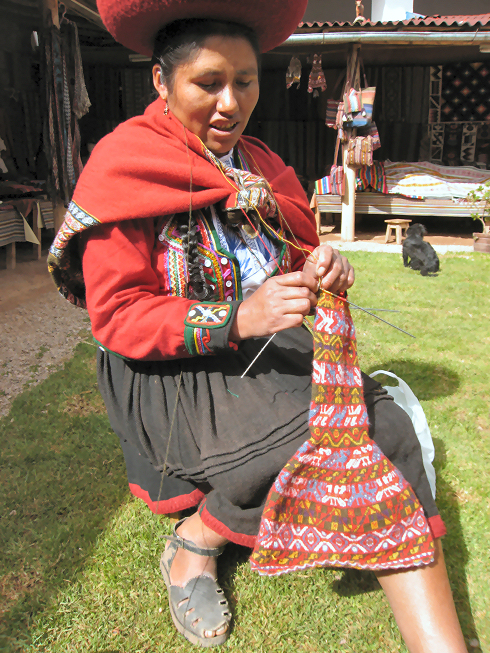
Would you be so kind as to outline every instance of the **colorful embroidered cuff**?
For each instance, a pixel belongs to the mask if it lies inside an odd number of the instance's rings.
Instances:
[[[234,349],[229,340],[229,333],[241,301],[234,302],[197,302],[191,305],[184,321],[184,340],[187,351],[192,355],[204,355],[217,353],[219,350]]]

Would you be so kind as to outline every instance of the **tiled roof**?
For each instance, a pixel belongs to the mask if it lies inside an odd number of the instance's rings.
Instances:
[[[490,27],[490,13],[486,14],[447,16],[442,16],[438,15],[421,18],[414,18],[402,21],[386,22],[368,20],[361,22],[338,21],[332,22],[304,22],[300,23],[299,28],[309,28],[348,27],[360,28],[373,27],[390,27],[413,26],[418,27],[422,26],[429,27],[451,27],[455,28],[476,27]]]

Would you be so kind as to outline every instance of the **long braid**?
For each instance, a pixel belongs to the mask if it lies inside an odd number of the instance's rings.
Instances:
[[[198,243],[200,242],[199,233],[199,227],[193,211],[190,223],[187,215],[182,215],[182,222],[179,226],[185,258],[188,263],[188,274],[189,286],[188,297],[192,299],[196,299],[200,301],[207,300],[212,297],[212,290],[206,283],[200,261],[198,249]]]

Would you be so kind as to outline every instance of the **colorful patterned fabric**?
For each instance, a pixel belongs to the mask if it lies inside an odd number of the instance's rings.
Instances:
[[[326,126],[332,128],[336,128],[338,111],[339,109],[339,101],[331,99],[327,99],[327,104],[325,122]]]
[[[370,187],[379,192],[384,193],[388,193],[385,171],[383,162],[373,162],[373,165],[369,166],[363,166],[356,171],[356,190],[363,191]]]
[[[330,172],[330,179],[331,193],[335,195],[343,196],[345,188],[344,181],[344,173],[343,166],[339,165],[332,165]]]
[[[195,303],[191,305],[184,321],[184,339],[186,348],[191,356],[215,354],[218,348],[228,347],[234,349],[238,348],[236,344],[229,342],[228,337],[229,331],[240,302],[226,303],[208,303]],[[229,325],[224,331],[222,327]]]
[[[434,198],[461,199],[465,198],[470,190],[474,190],[481,184],[490,179],[490,171],[480,170],[469,166],[461,167],[448,167],[427,162],[418,162],[400,163],[385,161],[384,164],[387,186],[389,194],[397,194],[412,198]]]
[[[184,322],[185,326],[195,327],[218,328],[224,326],[229,320],[231,313],[231,308],[229,304],[205,303],[195,303],[190,308]]]
[[[236,194],[235,206],[227,207],[229,211],[237,209],[246,211],[257,210],[262,210],[264,218],[277,217],[277,203],[265,180],[261,177],[252,173],[247,169],[241,170],[227,165],[210,151],[205,148],[205,154],[207,158],[229,178],[233,180],[240,190]],[[240,163],[244,158],[243,154],[238,156]]]
[[[48,270],[52,277],[58,290],[62,296],[76,306],[85,308],[85,289],[81,264],[78,249],[78,242],[74,237],[89,228],[96,226],[101,223],[95,217],[87,213],[72,201],[69,205],[64,221],[57,234],[49,251],[48,260]]]
[[[332,192],[332,188],[330,180],[330,176],[327,176],[315,181],[315,193],[318,195],[330,194]]]
[[[444,65],[442,69],[442,87],[441,92],[442,98],[440,119],[444,122],[461,121],[482,121],[490,119],[490,65],[486,63],[478,63],[458,62]]]
[[[361,374],[358,365],[354,327],[346,302],[323,292],[318,303],[314,325],[314,354],[312,384],[312,397],[309,422],[311,436],[282,470],[269,493],[264,509],[258,537],[251,559],[252,568],[263,575],[274,575],[315,566],[336,566],[375,570],[411,567],[431,563],[434,557],[434,544],[424,512],[413,491],[401,474],[368,436],[368,419],[363,397]]]

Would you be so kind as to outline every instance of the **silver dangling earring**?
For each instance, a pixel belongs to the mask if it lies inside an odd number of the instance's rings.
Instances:
[[[167,116],[169,112],[168,102],[166,102],[166,105],[164,111],[164,115],[166,115]]]

